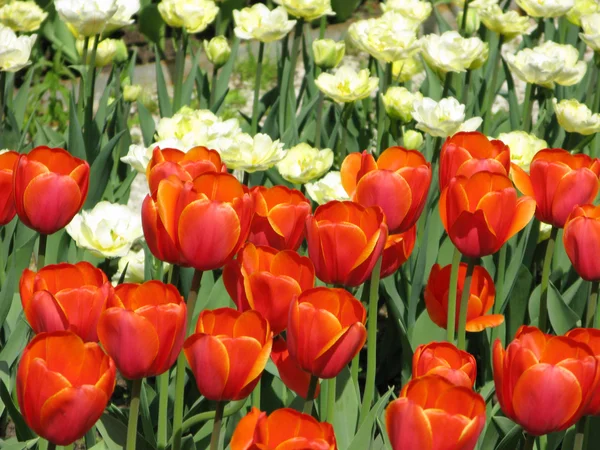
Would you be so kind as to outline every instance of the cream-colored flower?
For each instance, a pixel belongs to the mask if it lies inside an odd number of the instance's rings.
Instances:
[[[141,216],[124,205],[102,201],[95,205],[91,211],[83,211],[75,216],[71,222],[66,226],[66,231],[75,241],[78,247],[86,249],[98,256],[108,258],[121,257],[126,255],[134,243],[143,236]]]
[[[331,201],[336,200],[342,201],[350,199],[341,182],[341,173],[338,171],[330,171],[321,179],[313,183],[309,183],[305,184],[306,191],[310,198],[317,203],[322,205]]]
[[[575,6],[569,10],[566,16],[569,21],[575,25],[579,26],[583,25],[581,19],[585,16],[600,12],[600,2],[597,0],[575,0]]]
[[[121,58],[117,58],[117,53],[122,53],[122,49],[125,48],[125,56],[127,52],[125,44],[122,39],[105,39],[99,42],[96,53],[95,66],[98,67],[104,67],[113,63],[113,61],[118,59],[122,60]],[[82,57],[84,45],[84,41],[79,38],[76,42],[76,48],[79,55]],[[90,63],[91,59],[91,53],[94,45],[91,39],[89,42],[87,56],[87,63]]]
[[[487,59],[489,52],[489,48],[488,44],[477,37],[467,38],[463,38],[457,31],[448,31],[441,35],[433,34],[428,35],[421,38],[421,47],[423,56],[427,63],[433,68],[443,73],[452,72],[463,72],[469,69],[474,69],[480,67]]]
[[[337,42],[331,39],[318,39],[313,41],[312,46],[314,56],[315,64],[322,69],[331,69],[337,66],[341,61],[344,56],[346,46],[344,41]]]
[[[513,131],[506,133],[501,133],[497,139],[501,141],[510,148],[510,153],[511,161],[527,172],[529,172],[529,166],[535,154],[539,151],[549,147],[546,141],[524,131]]]
[[[240,10],[234,10],[233,14],[235,26],[234,31],[239,38],[247,40],[254,39],[266,43],[273,42],[281,39],[287,35],[296,24],[296,20],[288,20],[288,12],[282,7],[278,7],[270,11],[267,6],[261,3],[257,3],[250,7],[244,8]]]
[[[406,130],[403,135],[403,144],[405,148],[410,149],[419,149],[423,145],[424,139],[423,134],[417,131],[413,130]]]
[[[143,87],[140,85],[135,84],[137,85],[129,85],[123,86],[123,97],[125,101],[130,102],[135,102],[143,92]]]
[[[140,9],[140,0],[116,0],[117,10],[108,22],[105,32],[110,32],[134,23],[133,15],[137,14]]]
[[[600,51],[600,13],[595,13],[590,15],[582,17],[581,20],[581,25],[583,29],[583,33],[579,34],[580,38],[593,50],[596,52]]]
[[[141,283],[145,281],[145,253],[143,248],[136,251],[131,250],[124,256],[119,259],[117,272],[113,275],[112,280],[113,284],[118,283],[122,276],[124,271],[126,270],[123,280],[124,283]]]
[[[518,35],[527,34],[530,27],[530,20],[528,16],[520,16],[516,10],[510,10],[504,13],[500,6],[496,5],[489,6],[491,7],[481,9],[478,11],[483,23],[488,29],[506,37],[507,40],[511,40]]]
[[[424,68],[422,63],[420,57],[414,55],[405,59],[399,60],[394,62],[392,66],[392,74],[395,81],[402,82],[410,81],[416,75],[423,73],[425,69]]]
[[[425,21],[432,14],[432,4],[426,1],[418,0],[388,0],[380,5],[384,12],[391,11],[399,13],[408,18],[416,22],[421,23]]]
[[[277,165],[278,170],[284,179],[292,183],[303,184],[322,176],[332,167],[334,155],[331,149],[324,149],[320,150],[311,146],[306,143],[301,143],[287,151],[286,155]]]
[[[15,1],[0,8],[0,23],[10,28],[15,31],[22,32],[30,32],[37,31],[40,27],[42,23],[46,18],[49,15],[39,7],[36,3],[29,1]]]
[[[301,18],[309,22],[326,15],[331,16],[336,15],[331,6],[331,0],[275,0],[275,3],[281,5],[286,9],[288,13],[296,17]]]
[[[167,25],[174,28],[185,28],[188,33],[192,34],[204,31],[215,19],[219,11],[219,9],[214,1],[210,0],[162,0],[158,5],[159,12]]]
[[[320,90],[326,95],[336,101],[342,103],[348,103],[363,99],[368,97],[377,89],[379,81],[378,77],[370,77],[370,73],[368,69],[363,69],[357,72],[352,68],[348,66],[342,66],[333,74],[323,72],[317,78],[315,83]]]
[[[537,18],[548,18],[559,17],[567,13],[575,4],[575,0],[516,0],[517,5],[523,9],[529,16]]]
[[[412,120],[412,110],[413,112],[415,102],[420,102],[423,98],[422,94],[418,92],[413,93],[404,87],[393,86],[388,89],[382,99],[387,115],[394,119],[399,119],[406,123]]]
[[[253,137],[245,133],[238,135],[233,144],[225,151],[220,152],[223,162],[231,169],[243,170],[250,173],[267,170],[279,162],[285,157],[286,153],[283,148],[285,145],[278,140],[273,141],[268,135],[259,133]]]
[[[13,30],[0,24],[0,71],[15,72],[27,66],[31,63],[30,58],[32,48],[37,38],[36,34],[28,36],[17,36]]]
[[[210,41],[204,40],[203,43],[204,49],[206,54],[209,61],[218,68],[223,66],[228,61],[231,54],[231,48],[227,40],[224,36],[215,36]]]
[[[471,0],[469,3],[469,8],[479,9],[486,8],[492,5],[500,3],[499,2],[499,0]],[[464,0],[452,0],[453,4],[459,7],[464,7]]]
[[[185,149],[184,145],[178,139],[169,139],[157,142],[146,148],[145,146],[136,144],[130,145],[127,155],[121,158],[121,161],[129,165],[140,174],[146,174],[146,169],[152,157],[153,150],[157,147],[161,150],[165,148],[175,148],[184,151]]]
[[[554,108],[559,125],[568,132],[578,133],[584,135],[589,135],[600,132],[600,114],[594,114],[587,105],[580,103],[574,99],[564,100],[558,102],[556,98],[553,100]]]
[[[438,102],[430,98],[426,97],[421,101],[416,103],[412,114],[414,119],[417,123],[416,128],[436,137],[448,137],[460,131],[475,131],[481,124],[483,120],[479,117],[475,117],[465,121],[465,106],[452,97],[443,99]]]
[[[392,62],[406,58],[412,55],[418,48],[419,43],[416,33],[419,23],[407,18],[399,13],[389,11],[379,18],[362,20],[356,22],[350,25],[348,32],[350,37],[357,47],[368,53],[376,59],[386,62]]]
[[[87,37],[99,34],[103,32],[107,24],[119,9],[115,0],[55,0],[54,4],[57,12],[60,17],[72,30],[78,37]]]
[[[519,78],[527,83],[536,84],[551,88],[557,83],[561,85],[570,86],[580,82],[586,72],[587,66],[584,61],[578,61],[579,54],[576,48],[570,45],[563,45],[548,41],[537,47],[523,49],[516,54],[506,53],[504,57],[512,72]]]

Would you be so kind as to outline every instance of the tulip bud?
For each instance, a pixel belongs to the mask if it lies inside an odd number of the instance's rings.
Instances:
[[[321,39],[313,41],[312,45],[313,49],[315,64],[322,69],[331,69],[337,66],[341,61],[345,53],[345,42],[341,41],[337,42],[331,39]]]
[[[473,8],[468,8],[465,29],[466,33],[470,35],[476,32],[479,28],[481,23],[479,14],[478,14],[477,10]],[[457,23],[459,27],[462,27],[463,19],[464,16],[463,11],[460,11],[457,16]]]
[[[48,13],[43,11],[35,2],[23,1],[15,1],[0,8],[0,22],[15,31],[28,33],[29,32],[37,31],[48,15]]]
[[[125,43],[122,39],[117,39],[119,40],[114,40],[115,50],[114,57],[114,61],[118,63],[124,62],[128,60],[129,56],[126,44]]]
[[[123,87],[123,96],[126,102],[133,102],[137,101],[143,90],[142,86],[140,85],[129,85]]]
[[[407,130],[404,134],[403,139],[403,143],[405,148],[410,149],[419,149],[423,145],[424,139],[422,133],[414,130]]]
[[[414,108],[414,103],[422,101],[423,96],[420,92],[413,93],[403,87],[390,87],[382,98],[386,112],[392,119],[399,119],[404,122],[408,122],[412,120],[412,112]]]
[[[220,68],[227,62],[230,57],[231,53],[231,48],[227,40],[224,36],[217,36],[208,41],[204,39],[203,45],[208,59],[216,68]]]

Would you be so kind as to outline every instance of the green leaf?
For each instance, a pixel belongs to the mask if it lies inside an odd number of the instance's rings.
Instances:
[[[566,303],[558,290],[550,280],[548,287],[548,297],[547,301],[548,315],[551,324],[556,334],[560,335],[564,334],[576,325],[579,321],[579,317]],[[539,316],[539,312],[541,285],[539,284],[531,294],[529,302],[529,313],[532,324],[537,323]]]
[[[355,387],[352,380],[350,370],[346,366],[336,378],[336,398],[334,415],[332,424],[334,428],[338,445],[341,450],[348,447],[354,437],[360,408],[360,404]]]
[[[182,91],[182,103],[185,105],[190,104],[194,87],[194,83],[196,78],[196,74],[198,70],[201,51],[199,50],[193,58],[190,72],[187,78],[183,84]]]
[[[348,448],[348,450],[361,450],[368,449],[372,443],[373,435],[373,425],[382,412],[393,392],[393,387],[388,392],[381,397],[369,412],[361,426],[359,428],[351,444]]]
[[[216,99],[222,98],[224,99],[229,89],[229,82],[234,69],[234,65],[236,61],[240,42],[239,38],[235,37],[232,44],[231,49],[231,54],[229,59],[225,65],[221,69],[218,76],[217,84],[215,94]]]
[[[6,407],[11,418],[15,426],[15,431],[18,439],[21,441],[33,439],[34,435],[25,422],[17,407],[13,401],[9,391],[4,382],[0,382],[0,398]]]
[[[155,55],[156,59],[155,66],[156,77],[157,91],[160,113],[161,117],[170,117],[173,115],[173,111],[170,97],[169,96],[165,79],[162,67],[160,60],[160,53],[158,47],[159,46],[155,46]]]
[[[84,208],[89,209],[98,203],[101,199],[106,188],[110,173],[110,164],[112,152],[125,132],[127,130],[123,130],[116,134],[104,147],[100,152],[92,164],[90,170],[90,179],[88,195]]]
[[[507,324],[508,338],[510,340],[514,337],[518,329],[525,321],[529,294],[533,280],[533,277],[529,271],[525,266],[521,265],[517,274],[515,282],[514,282],[511,294],[508,298],[508,310],[505,316]]]
[[[116,418],[105,412],[96,424],[98,430],[109,450],[121,450],[126,447],[127,433],[127,425]],[[136,448],[142,450],[152,450],[153,447],[138,431]]]
[[[77,106],[75,105],[74,94],[72,93],[69,100],[69,116],[68,141],[67,150],[74,156],[81,159],[86,160],[86,149],[82,130],[77,115]]]
[[[446,337],[446,330],[442,329],[432,322],[427,311],[425,309],[421,314],[417,320],[410,340],[413,350],[417,348],[420,345],[429,343],[435,341],[444,341]]]
[[[143,103],[138,100],[137,103],[138,113],[143,137],[144,145],[148,148],[154,141],[155,128],[156,126],[151,113],[144,105]]]

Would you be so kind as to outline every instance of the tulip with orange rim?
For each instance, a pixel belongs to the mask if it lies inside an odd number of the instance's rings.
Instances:
[[[416,240],[416,225],[415,225],[404,233],[388,235],[385,247],[382,256],[381,277],[382,279],[394,274],[409,258],[414,248]]]
[[[98,342],[97,326],[101,313],[106,309],[106,305],[114,299],[114,289],[104,272],[87,262],[80,262],[74,265],[64,263],[46,266],[37,272],[25,269],[20,280],[20,296],[26,318],[35,333],[71,330],[86,342]]]
[[[278,370],[280,378],[288,388],[305,399],[307,399],[310,393],[311,374],[301,369],[293,358],[289,354],[286,341],[281,336],[274,339],[272,350],[271,358]],[[317,384],[311,399],[317,398],[320,392],[320,384]]]
[[[311,212],[310,202],[300,191],[282,186],[276,186],[268,188],[263,186],[257,186],[251,190],[254,201],[255,211],[248,240],[256,245],[269,246],[281,250],[297,250],[303,242],[305,234],[305,220]]]
[[[567,429],[578,421],[585,412],[588,404],[596,388],[598,380],[597,362],[594,353],[589,346],[570,337],[546,335],[536,327],[522,326],[517,333],[514,340],[504,349],[500,341],[496,340],[493,347],[493,365],[494,379],[497,397],[504,414],[532,435],[539,436]]]
[[[90,172],[90,168],[87,162],[73,156],[65,150],[60,148],[43,147],[35,147],[30,153],[20,155],[15,167],[13,177],[13,184],[16,213],[24,224],[44,235],[52,234],[65,227],[83,206],[87,196]]]
[[[315,274],[313,265],[309,258],[300,256],[296,252],[291,250],[279,251],[270,247],[256,246],[249,242],[240,251],[237,258],[226,265],[223,274],[223,279],[226,289],[240,311],[244,311],[252,309],[256,310],[269,321],[273,333],[277,335],[287,328],[289,306],[294,297],[298,296],[304,291],[313,287],[315,282]]]
[[[383,212],[379,207],[373,207],[365,208],[354,202],[348,202],[332,201],[317,208],[313,215],[309,216],[306,223],[307,233],[308,253],[314,265],[317,277],[326,283],[353,287],[358,286],[368,279],[384,249],[388,235],[388,231]]]
[[[4,225],[10,222],[16,214],[13,192],[13,172],[16,162],[19,157],[19,153],[12,151],[7,151],[3,153],[0,152],[0,225]]]
[[[477,172],[484,171],[508,175],[510,171],[510,148],[499,140],[490,140],[483,134],[479,132],[460,132],[446,139],[441,149],[440,154],[439,182],[441,191],[448,185],[451,179],[457,176],[464,176],[468,178]]]
[[[598,375],[600,378],[600,330],[592,328],[578,328],[569,331],[565,336],[581,343],[588,345],[592,351],[598,363],[599,371]],[[600,416],[600,390],[596,389],[592,392],[590,400],[585,410],[584,415],[589,415]]]
[[[349,196],[356,202],[366,207],[375,206],[381,207],[386,217],[390,233],[395,234],[406,232],[415,224],[422,212],[425,205],[432,175],[431,166],[420,152],[399,147],[392,147],[387,149],[381,154],[376,162],[371,154],[365,151],[361,153],[352,153],[345,158],[341,167],[342,184]]]
[[[433,342],[428,344],[419,346],[415,351],[412,363],[412,375],[414,379],[423,376],[432,374],[441,376],[457,386],[472,388],[475,382],[477,374],[477,368],[474,356],[467,352],[459,349],[451,343],[445,342]]]
[[[291,450],[295,449],[302,450],[337,450],[337,445],[333,428],[329,423],[319,422],[310,415],[298,412],[290,408],[278,409],[269,415],[254,407],[238,424],[233,434],[230,446],[231,450]]]
[[[16,385],[18,402],[27,425],[41,437],[56,445],[68,446],[85,435],[102,415],[112,395],[115,386],[116,370],[112,359],[104,353],[97,343],[85,343],[76,335],[69,331],[59,331],[39,334],[28,344],[22,355],[17,374]]]
[[[473,450],[485,424],[486,408],[483,398],[468,387],[454,385],[444,377],[437,375],[427,375],[413,380],[403,389],[400,397],[389,405],[386,410],[386,428],[393,450],[417,449],[422,450]]]

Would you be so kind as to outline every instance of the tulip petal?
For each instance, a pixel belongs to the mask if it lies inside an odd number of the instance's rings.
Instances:
[[[366,329],[362,323],[355,323],[339,335],[334,337],[317,356],[314,362],[313,368],[313,373],[324,379],[333,378],[355,357],[366,342],[367,334]]]
[[[568,173],[559,181],[551,205],[553,225],[563,227],[568,217],[576,206],[592,202],[595,198],[599,189],[598,177],[590,170],[586,168],[582,168]]]
[[[65,312],[52,294],[47,291],[39,291],[33,294],[29,303],[23,305],[27,320],[35,333],[59,331],[69,329],[69,321]]]
[[[297,282],[289,277],[285,276],[275,276],[267,272],[261,272],[250,275],[247,280],[252,296],[250,303],[254,309],[261,313],[269,322],[274,334],[276,335],[283,331],[287,326],[289,306],[294,297],[301,293],[301,289]]]
[[[228,381],[230,372],[230,361],[228,352],[224,344],[216,337],[198,333],[190,337],[184,344],[184,350],[187,361],[194,374],[202,374],[202,376],[196,376],[196,382],[200,393],[209,399],[217,401],[222,400],[222,395]],[[248,355],[241,357],[246,360]]]
[[[423,410],[419,405],[406,398],[401,398],[390,403],[386,411],[386,426],[391,444],[394,450],[412,449],[427,450],[433,450],[433,442],[432,429],[428,419]]]
[[[358,226],[348,223],[320,223],[318,226],[321,245],[321,250],[323,257],[327,264],[328,271],[331,276],[331,280],[344,280],[357,263],[368,243],[367,238],[364,233]],[[311,259],[314,258],[311,252]],[[330,280],[324,280],[323,281],[330,282]]]
[[[241,419],[236,427],[231,439],[230,446],[231,450],[249,450],[252,444],[256,427],[259,420],[263,420],[266,419],[266,413],[260,412],[257,408],[253,407],[251,411]]]
[[[279,337],[273,341],[271,357],[277,368],[282,381],[289,389],[306,399],[308,395],[308,390],[311,379],[311,374],[301,369],[297,364],[294,359],[290,357],[286,342],[283,338]],[[318,397],[320,390],[320,383],[318,383],[313,398]]]
[[[482,331],[487,328],[496,327],[500,325],[504,322],[504,316],[501,314],[490,314],[488,315],[484,315],[475,318],[468,321],[466,325],[466,331],[471,332],[478,332]]]
[[[448,233],[452,241],[455,245],[465,256],[472,257],[479,257],[491,254],[498,250],[498,242],[495,236],[489,228],[483,211],[478,210],[473,213],[466,211],[462,212],[451,226]]]
[[[262,351],[262,346],[255,338],[241,336],[233,339],[229,338],[225,338],[221,340],[227,352],[229,360],[232,362],[225,387],[221,395],[221,399],[230,400],[236,400],[245,396],[239,394],[248,384],[256,379],[262,371],[268,359],[270,351],[265,355],[261,355]]]
[[[518,190],[523,194],[534,198],[535,194],[530,176],[520,167],[517,164],[511,163],[511,175],[514,183]]]
[[[459,448],[457,445],[464,430],[470,421],[466,416],[460,415],[451,415],[443,409],[427,409],[424,412],[430,425],[433,438],[432,445],[432,449],[441,450],[453,450]]]

